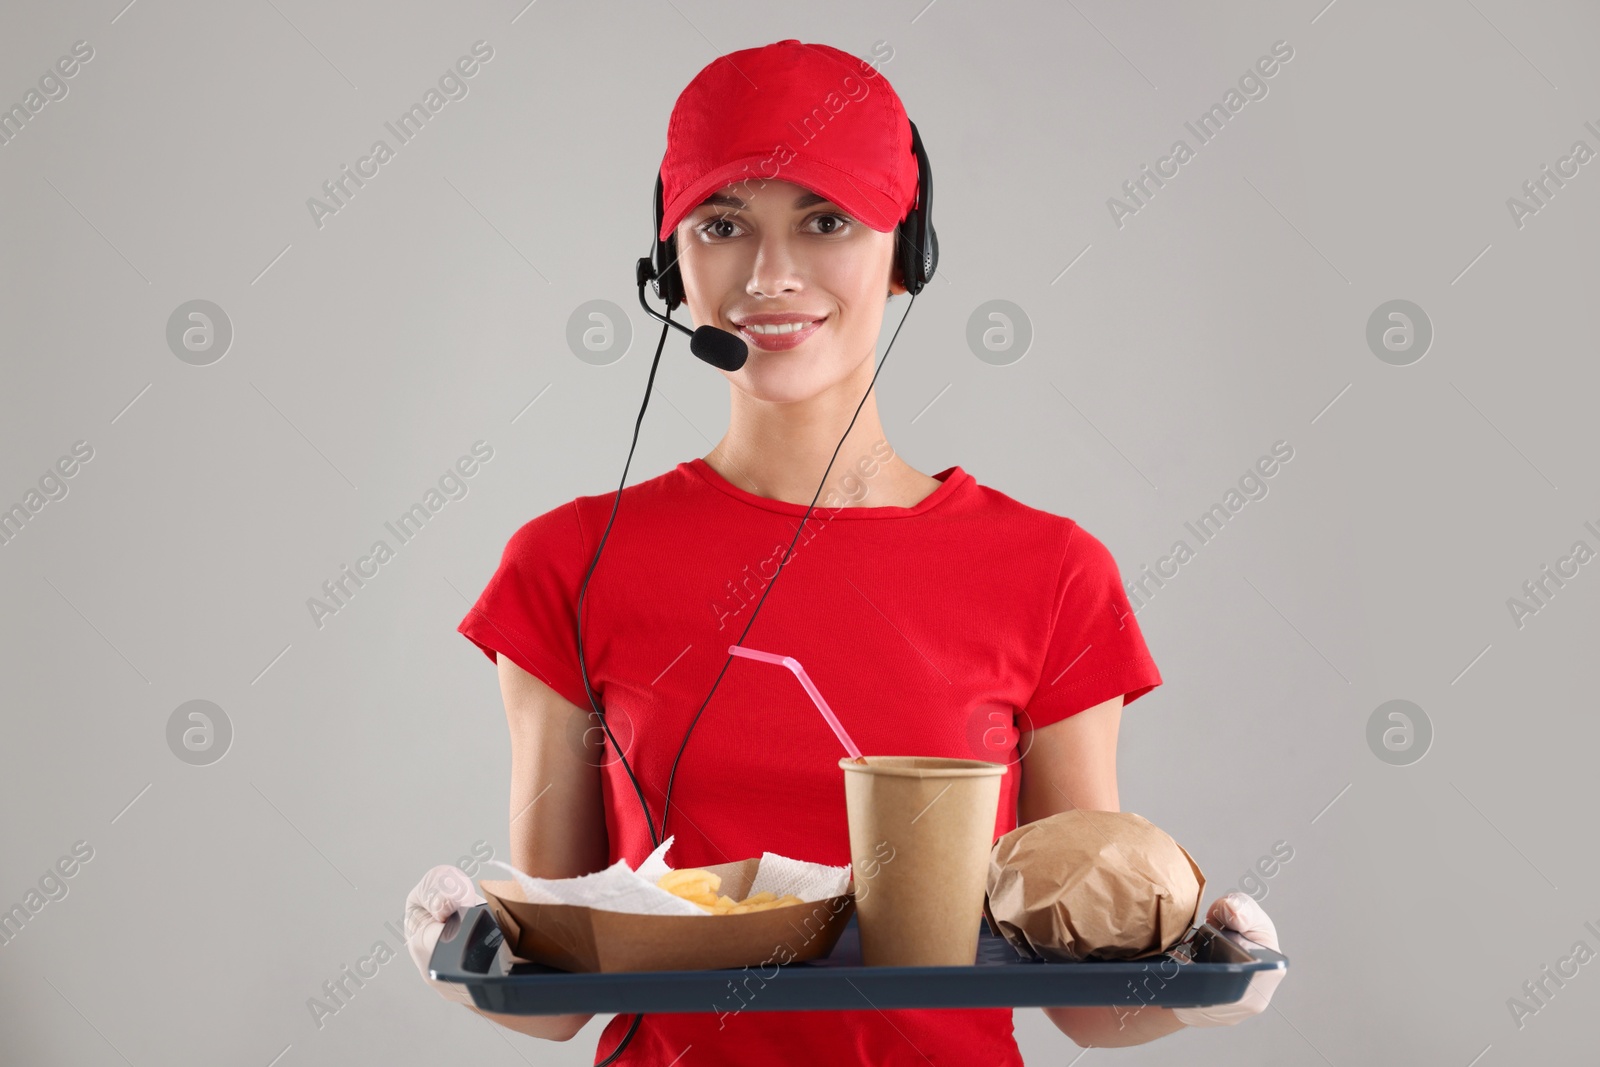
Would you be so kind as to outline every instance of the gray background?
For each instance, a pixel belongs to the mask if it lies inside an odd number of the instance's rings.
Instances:
[[[1082,1053],[1034,1008],[1017,1011],[1018,1039],[1030,1064],[1561,1064],[1592,1060],[1600,964],[1589,964],[1519,1030],[1506,1002],[1600,924],[1600,868],[1592,843],[1593,675],[1600,565],[1591,563],[1519,629],[1506,601],[1600,523],[1594,435],[1597,161],[1518,229],[1505,202],[1600,122],[1595,6],[1571,1],[973,4],[480,3],[112,2],[7,5],[0,17],[0,103],[10,105],[81,38],[96,55],[0,154],[4,370],[0,504],[9,507],[78,439],[95,455],[0,553],[5,722],[0,906],[10,907],[79,839],[95,854],[0,954],[5,1062],[94,1064],[422,1064],[463,1053],[494,1063],[589,1064],[602,1019],[564,1046],[504,1032],[435,997],[402,952],[319,1029],[305,1002],[399,924],[404,896],[425,869],[487,846],[506,859],[508,742],[493,668],[454,628],[519,523],[577,495],[615,488],[658,329],[637,311],[632,262],[648,248],[649,194],[675,95],[715,55],[788,37],[894,56],[881,66],[922,131],[935,167],[942,262],[877,385],[890,440],[921,471],[960,464],[985,484],[1083,523],[1135,577],[1281,439],[1295,458],[1138,613],[1166,683],[1124,716],[1120,799],[1183,841],[1207,872],[1209,902],[1282,840],[1295,849],[1263,898],[1294,967],[1266,1013],[1230,1030],[1191,1030],[1136,1049]],[[706,453],[726,427],[728,386],[671,338],[629,480]],[[316,628],[304,604],[480,438],[495,457],[338,615]],[[480,38],[495,57],[320,230],[304,204]],[[1231,123],[1119,230],[1105,204],[1280,39],[1296,53]],[[165,343],[168,317],[195,298],[218,303],[235,330],[230,351],[207,367],[181,362]],[[633,349],[606,367],[579,360],[564,341],[573,309],[600,298],[629,310]],[[1367,347],[1367,317],[1393,298],[1421,305],[1436,334],[1420,362],[1393,367]],[[224,760],[196,768],[168,750],[167,720],[194,698],[219,704],[235,731]],[[1435,731],[1422,761],[1390,766],[1366,742],[1373,709],[1397,697],[1417,702]],[[1034,333],[1024,359],[994,367],[966,347],[968,318],[994,298],[1022,307]]]

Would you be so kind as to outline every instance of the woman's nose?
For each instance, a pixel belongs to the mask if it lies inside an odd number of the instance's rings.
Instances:
[[[763,236],[758,244],[747,285],[747,293],[753,296],[773,296],[802,289],[801,265],[787,233],[769,233]]]

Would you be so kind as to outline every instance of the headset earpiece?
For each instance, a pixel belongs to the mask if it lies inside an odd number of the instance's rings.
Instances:
[[[931,221],[932,193],[931,165],[914,122],[910,122],[913,152],[918,162],[918,201],[896,229],[897,257],[903,284],[909,293],[916,296],[934,275],[938,257],[937,237]]]
[[[678,267],[675,233],[662,242],[658,237],[663,219],[663,191],[662,182],[658,171],[654,194],[654,227],[652,231],[653,255],[653,289],[664,302],[669,312],[676,309],[684,300],[681,274]]]

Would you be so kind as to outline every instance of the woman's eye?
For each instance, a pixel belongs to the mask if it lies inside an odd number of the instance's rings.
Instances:
[[[850,221],[843,216],[831,213],[826,213],[814,217],[813,221],[832,220],[838,224],[820,231],[826,234],[831,234],[838,233],[849,227]]]
[[[719,217],[710,220],[701,226],[701,231],[719,237],[725,237],[730,236],[732,234],[718,231],[714,232],[716,228],[724,225],[732,227],[735,226],[731,219],[724,217]]]

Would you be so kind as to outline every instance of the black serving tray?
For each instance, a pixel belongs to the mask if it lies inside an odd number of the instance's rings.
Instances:
[[[1288,968],[1286,956],[1206,922],[1166,954],[1133,961],[1046,962],[1027,959],[983,925],[973,966],[866,967],[861,964],[858,919],[853,915],[830,955],[820,960],[737,969],[611,973],[574,973],[514,959],[486,903],[449,917],[430,961],[431,978],[465,985],[478,1009],[505,1014],[712,1012],[738,1006],[751,1011],[772,1011],[1098,1005],[1193,1007],[1235,1002],[1242,998],[1253,972]]]

